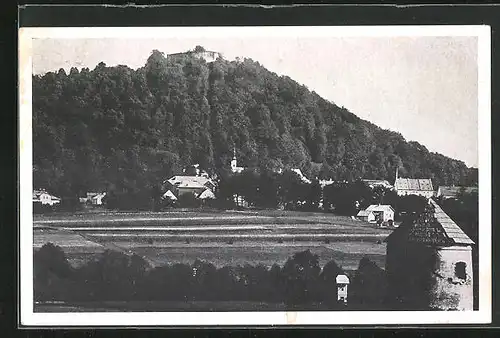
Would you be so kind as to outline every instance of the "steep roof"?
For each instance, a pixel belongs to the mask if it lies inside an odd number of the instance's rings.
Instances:
[[[373,211],[364,210],[360,210],[357,215],[359,217],[365,217],[369,216],[372,212]]]
[[[210,189],[207,189],[198,195],[199,200],[200,199],[214,199],[216,198],[214,194]]]
[[[295,173],[296,173],[303,182],[309,184],[311,183],[311,179],[310,181],[308,178],[304,176],[300,169],[290,169]]]
[[[93,199],[97,199],[102,198],[106,196],[106,192],[102,192],[104,193],[97,193],[97,194],[92,196],[91,198]]]
[[[183,176],[174,176],[168,180],[169,183],[174,186],[181,188],[203,188],[207,186],[208,185],[212,184],[211,180],[206,177],[200,176],[187,176],[181,175]]]
[[[349,284],[349,278],[345,275],[337,275],[336,278],[336,283],[339,284]]]
[[[408,190],[429,191],[433,191],[432,180],[430,179],[422,179],[402,178],[397,178],[395,182],[394,187],[398,190]]]
[[[420,214],[417,218],[410,223],[406,222],[402,224],[387,237],[385,241],[390,241],[394,240],[420,243],[443,246],[464,245],[472,245],[474,243],[463,231],[439,206],[434,200],[429,199],[429,203],[426,207],[426,210]]]
[[[52,200],[60,200],[60,198],[52,195],[48,193],[44,190],[34,190],[32,196],[33,200],[39,200],[41,195],[44,194],[48,195],[51,199]]]
[[[171,192],[173,191],[167,190],[163,195],[162,197],[165,198],[169,198],[171,200],[175,200],[173,201],[177,200],[177,197]]]
[[[377,211],[390,212],[390,211],[394,212],[394,210],[391,205],[371,205],[365,210],[368,211]]]

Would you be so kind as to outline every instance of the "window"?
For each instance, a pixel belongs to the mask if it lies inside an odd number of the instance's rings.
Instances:
[[[464,262],[457,262],[455,265],[455,276],[458,278],[462,279],[466,279],[466,263]]]

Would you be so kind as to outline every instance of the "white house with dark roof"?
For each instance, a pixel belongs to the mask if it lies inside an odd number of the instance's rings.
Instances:
[[[473,271],[472,248],[475,244],[453,220],[446,214],[434,200],[430,199],[426,208],[416,219],[405,221],[387,237],[386,269],[390,291],[389,299],[396,304],[402,304],[411,308],[427,308],[442,310],[473,310]]]
[[[432,198],[435,194],[431,179],[424,179],[402,178],[398,177],[398,170],[396,170],[396,177],[394,185],[394,189],[396,190],[398,196],[415,195],[422,196],[428,198]]]

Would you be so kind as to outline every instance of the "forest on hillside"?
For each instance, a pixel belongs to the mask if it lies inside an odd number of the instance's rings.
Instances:
[[[135,70],[125,66],[107,67],[102,61],[94,70],[72,68],[68,74],[63,70],[33,76],[33,159],[34,187],[47,189],[61,196],[74,196],[100,190],[133,193],[143,190],[154,191],[163,180],[182,171],[185,166],[199,163],[202,169],[220,176],[228,173],[230,160],[235,148],[240,165],[265,171],[281,168],[300,168],[306,176],[351,181],[361,178],[393,180],[397,167],[401,176],[432,178],[434,185],[477,185],[477,169],[469,168],[463,162],[429,151],[418,142],[407,142],[401,134],[382,129],[325,99],[286,76],[278,76],[251,59],[228,61],[220,58],[210,64],[192,55],[169,57],[154,49],[143,67]]]

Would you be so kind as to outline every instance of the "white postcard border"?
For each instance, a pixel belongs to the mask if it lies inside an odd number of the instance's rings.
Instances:
[[[485,324],[491,322],[492,303],[491,260],[491,54],[490,26],[463,26],[442,25],[438,26],[368,26],[268,27],[114,27],[98,28],[94,27],[76,28],[72,27],[56,28],[19,28],[19,154],[20,258],[20,312],[21,326],[160,326],[281,325],[392,325],[447,324]],[[283,37],[303,37],[307,36],[330,37],[472,36],[478,36],[478,95],[479,109],[478,135],[479,161],[479,242],[479,310],[462,312],[394,311],[315,311],[293,312],[200,312],[82,313],[33,313],[33,261],[32,164],[32,38],[63,38],[68,39],[91,38],[142,38],[159,36],[163,38],[174,37],[211,37],[218,35],[241,38],[264,36]]]

